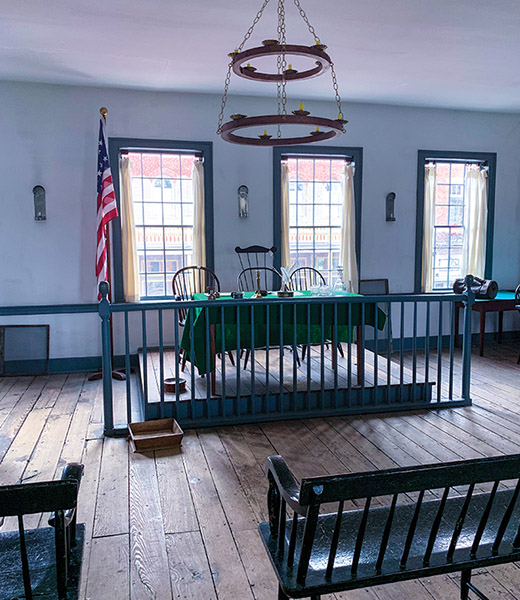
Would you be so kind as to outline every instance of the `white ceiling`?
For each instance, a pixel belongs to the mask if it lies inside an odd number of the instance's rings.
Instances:
[[[226,54],[238,45],[261,4],[259,0],[0,0],[0,79],[71,84],[221,93],[228,59]],[[343,100],[520,112],[520,0],[300,0],[336,65]],[[332,98],[331,77],[327,74],[310,81],[292,83],[287,93],[298,98]],[[288,43],[313,43],[291,0],[286,0]],[[263,39],[276,36],[276,0],[271,1],[251,40],[255,46]],[[229,93],[261,95],[273,93],[273,85],[246,81],[233,76]]]

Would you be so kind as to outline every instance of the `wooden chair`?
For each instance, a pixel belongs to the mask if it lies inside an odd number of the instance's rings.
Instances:
[[[67,590],[68,570],[71,548],[76,544],[76,510],[79,487],[83,472],[83,464],[71,463],[64,468],[61,480],[14,485],[0,486],[0,519],[11,516],[16,516],[18,520],[23,583],[26,600],[32,600],[33,596],[32,592],[23,518],[24,515],[49,512],[55,513],[49,522],[55,529],[56,570],[57,576],[57,588],[59,600],[67,600]]]
[[[310,290],[310,288],[315,286],[326,285],[326,281],[322,274],[316,269],[312,267],[305,266],[296,269],[291,275],[290,283],[291,285],[291,289],[295,291]],[[302,348],[302,360],[305,360],[305,356],[307,352],[308,346],[304,345]],[[341,343],[337,343],[337,348],[342,358],[344,355]],[[328,344],[326,344],[327,350],[328,348]]]
[[[177,271],[174,275],[172,281],[172,287],[174,296],[176,300],[187,300],[191,299],[195,293],[205,293],[209,288],[213,288],[216,292],[220,292],[220,283],[216,274],[208,268],[203,266],[188,266]],[[184,327],[187,314],[187,309],[179,309],[179,326]],[[184,372],[187,359],[187,354],[183,351],[180,358],[182,364],[181,369]],[[231,352],[227,352],[232,364],[235,365],[234,358]]]
[[[257,281],[258,273],[260,276],[260,286],[262,290],[276,289],[279,290],[281,286],[281,275],[277,270],[272,267],[267,267],[260,266],[256,267],[247,267],[240,272],[237,278],[238,291],[257,291]]]
[[[259,267],[267,268],[268,267],[273,267],[273,257],[277,250],[275,246],[270,247],[270,248],[258,245],[253,245],[243,248],[237,246],[235,249],[239,259],[242,271],[248,268],[251,269]],[[249,271],[247,276],[251,278],[244,291],[249,291],[256,290],[256,273],[252,274]],[[262,285],[262,289],[268,289],[273,288],[273,282],[265,279]],[[264,276],[267,277],[268,273],[263,271]]]

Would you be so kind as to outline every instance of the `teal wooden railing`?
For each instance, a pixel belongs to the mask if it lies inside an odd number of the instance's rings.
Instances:
[[[121,432],[114,425],[114,407],[112,375],[112,345],[119,348],[128,375],[138,353],[138,398],[132,398],[131,378],[126,379],[126,413],[131,418],[133,402],[138,401],[142,420],[174,416],[184,428],[294,418],[462,406],[470,404],[471,336],[471,306],[474,301],[473,293],[462,295],[447,294],[273,298],[231,300],[227,298],[112,304],[108,300],[108,284],[101,283],[99,310],[101,321],[105,433],[112,436]],[[455,313],[457,301],[465,304],[463,347],[460,356],[455,344]],[[185,379],[187,390],[167,393],[165,383],[167,376],[174,380]],[[246,370],[242,354],[250,354]],[[304,345],[307,349],[306,360],[301,359]],[[111,340],[111,316],[115,335]]]

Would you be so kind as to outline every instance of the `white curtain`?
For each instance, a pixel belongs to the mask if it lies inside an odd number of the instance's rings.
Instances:
[[[343,217],[341,231],[341,239],[340,262],[343,266],[344,280],[347,285],[349,291],[357,293],[359,288],[359,281],[356,252],[356,230],[355,207],[354,182],[354,165],[345,163],[342,187],[344,202]]]
[[[433,288],[433,271],[434,249],[434,235],[435,213],[436,189],[436,165],[425,165],[425,172],[424,208],[423,231],[422,268],[422,292],[430,292]]]
[[[465,230],[462,275],[470,274],[483,279],[485,275],[486,244],[488,207],[487,202],[487,171],[476,168],[470,167],[466,169],[465,188]]]
[[[197,159],[194,163],[192,178],[194,205],[193,242],[193,265],[206,266],[206,243],[205,220],[205,204],[204,181],[204,173],[203,162]]]
[[[281,262],[281,266],[287,267],[291,267],[290,250],[289,227],[289,169],[287,161],[282,161],[281,166],[281,246],[280,250]]]
[[[120,162],[121,192],[121,218],[122,244],[123,288],[125,301],[130,302],[137,302],[140,298],[140,291],[138,267],[138,258],[136,246],[136,236],[132,195],[130,168],[130,160],[128,156],[122,155]]]

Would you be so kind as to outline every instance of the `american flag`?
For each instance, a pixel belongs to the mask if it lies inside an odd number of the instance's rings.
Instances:
[[[112,177],[109,162],[105,131],[105,125],[104,118],[100,117],[98,152],[97,187],[97,244],[96,267],[97,285],[99,290],[100,281],[107,281],[107,258],[106,227],[110,221],[118,216]]]

